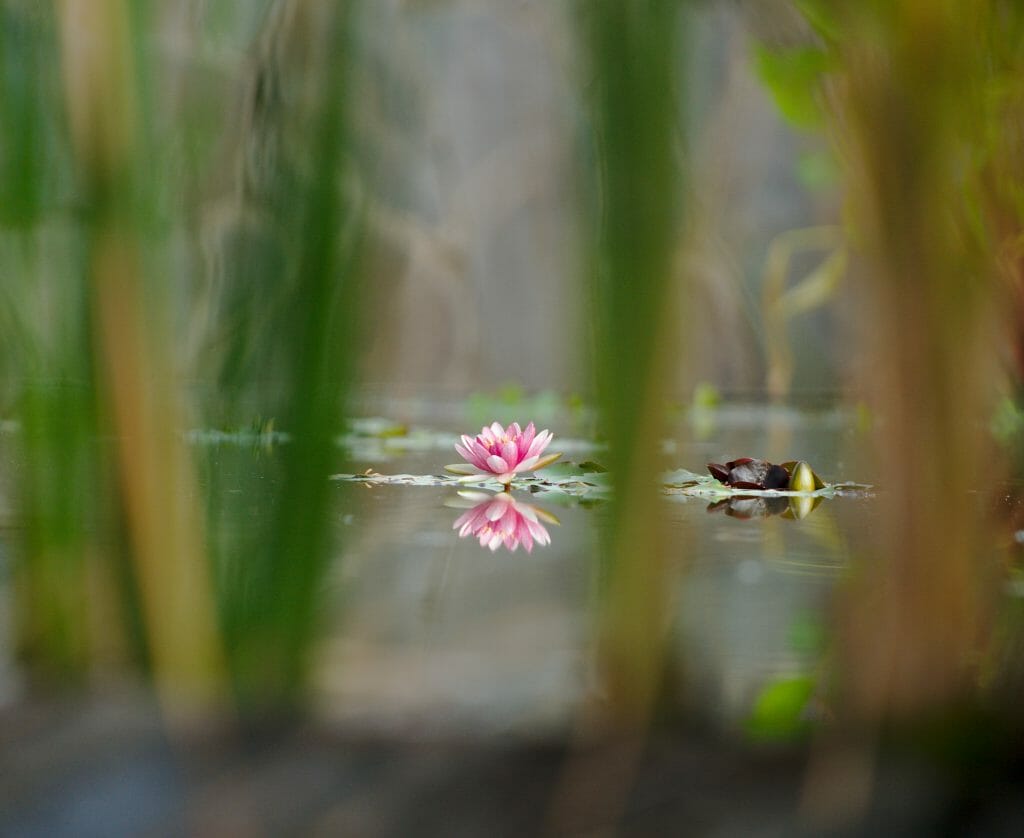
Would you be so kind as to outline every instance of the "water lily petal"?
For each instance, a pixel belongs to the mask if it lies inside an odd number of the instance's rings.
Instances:
[[[515,472],[527,472],[533,470],[539,460],[539,458],[535,456],[524,459],[515,466]]]
[[[531,421],[518,439],[518,445],[521,459],[525,458],[536,435],[536,430],[533,422]]]
[[[710,473],[714,478],[723,483],[727,483],[729,479],[729,469],[726,465],[715,463],[707,463],[706,465]]]
[[[516,507],[518,512],[524,519],[536,521],[537,519],[535,508],[527,504],[521,504]]]
[[[470,450],[476,456],[470,461],[484,469],[488,469],[486,462],[491,453],[488,448],[481,443],[478,438],[473,444]]]
[[[500,441],[505,434],[505,430],[499,423],[495,421],[490,425],[490,430],[494,437],[495,441]]]
[[[525,520],[524,523],[527,529],[531,534],[532,537],[541,543],[549,543],[550,537],[545,527],[536,520]]]
[[[520,460],[517,443],[513,441],[510,441],[503,444],[501,448],[501,456],[509,464],[510,468]]]
[[[546,430],[539,433],[529,446],[526,457],[539,456],[550,442],[552,438],[551,433]]]
[[[503,474],[509,471],[509,465],[502,457],[495,455],[491,455],[487,457],[486,462],[487,468],[491,471],[497,474]]]
[[[533,546],[550,544],[550,535],[540,522],[540,518],[557,524],[557,519],[539,508],[516,500],[510,493],[463,492],[464,499],[480,499],[479,503],[459,517],[452,528],[459,530],[459,537],[474,536],[481,545],[495,552],[500,545],[514,553],[521,544],[527,552],[531,552]]]
[[[506,513],[508,505],[498,500],[493,500],[485,508],[484,513],[488,521],[495,522],[502,518]]]

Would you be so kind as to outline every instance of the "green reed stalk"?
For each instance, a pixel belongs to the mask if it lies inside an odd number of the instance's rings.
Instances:
[[[275,33],[278,38],[297,38],[310,55],[304,78],[275,80],[284,85],[300,83],[314,92],[312,104],[283,101],[281,111],[267,114],[268,122],[254,124],[251,130],[286,133],[303,139],[280,153],[278,168],[262,173],[263,193],[253,196],[269,224],[268,234],[284,242],[286,257],[281,275],[273,278],[289,290],[275,316],[281,328],[261,335],[258,352],[276,358],[277,381],[256,382],[263,409],[291,439],[274,452],[276,486],[271,490],[265,522],[256,525],[259,541],[248,541],[247,555],[232,554],[241,542],[224,554],[220,591],[237,685],[244,703],[268,709],[292,702],[301,694],[318,623],[323,578],[337,546],[330,512],[337,490],[326,478],[338,467],[341,453],[335,441],[343,426],[343,408],[353,369],[356,328],[359,320],[358,217],[345,201],[344,186],[348,181],[347,62],[351,60],[351,3],[344,2],[300,13],[295,31]],[[233,353],[237,358],[248,354],[251,347],[241,346]],[[248,373],[233,381],[244,388]]]
[[[146,3],[123,0],[69,0],[59,6],[64,88],[85,240],[84,268],[88,278],[88,311],[101,427],[112,435],[109,465],[113,484],[110,502],[131,556],[128,611],[138,613],[145,638],[146,657],[165,709],[172,715],[218,700],[222,693],[223,664],[217,631],[193,464],[181,434],[187,412],[174,369],[166,274],[154,201],[158,185],[149,125],[152,116],[146,70]]]
[[[54,17],[47,8],[0,4],[0,126],[4,139],[0,147],[0,257],[5,278],[0,296],[0,340],[6,397],[14,397],[22,434],[13,438],[21,454],[16,487],[24,537],[15,550],[14,586],[18,646],[32,673],[54,679],[78,679],[89,669],[97,644],[103,644],[102,602],[110,587],[89,560],[102,536],[102,507],[93,491],[97,484],[96,407],[93,390],[85,275],[76,259],[81,243],[75,231],[62,224],[57,235],[47,214],[58,193],[56,173],[68,170],[53,129],[60,123],[58,52]],[[45,270],[56,263],[62,268],[55,272]]]
[[[997,477],[984,419],[993,398],[999,338],[992,319],[996,288],[993,257],[971,198],[978,160],[987,158],[983,137],[992,68],[991,38],[1003,38],[998,2],[958,3],[907,0],[897,3],[874,0],[833,9],[831,33],[838,69],[828,87],[836,139],[847,176],[850,216],[863,257],[860,274],[869,304],[865,336],[870,389],[880,416],[876,439],[885,498],[877,528],[877,560],[864,567],[849,598],[843,639],[848,667],[844,679],[851,713],[870,718],[897,717],[905,720],[947,710],[972,695],[974,665],[987,621],[992,578],[985,543],[986,517],[965,490],[987,491]]]
[[[585,8],[586,48],[591,64],[594,121],[599,165],[599,215],[591,276],[596,329],[595,363],[601,409],[601,424],[608,441],[614,496],[606,539],[608,569],[606,599],[602,621],[603,657],[614,715],[626,725],[642,723],[650,710],[660,678],[662,648],[667,626],[665,555],[655,482],[662,465],[657,448],[662,437],[666,382],[670,356],[673,251],[679,224],[680,182],[676,149],[680,134],[678,68],[679,4],[670,0],[600,0]]]

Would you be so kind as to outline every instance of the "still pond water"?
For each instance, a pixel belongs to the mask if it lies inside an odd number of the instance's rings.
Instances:
[[[453,523],[463,514],[455,488],[431,486],[337,484],[335,515],[342,546],[326,580],[324,631],[316,647],[313,710],[322,720],[414,737],[457,732],[534,737],[570,729],[583,707],[601,699],[593,632],[598,581],[595,577],[605,505],[568,499],[563,503],[538,502],[527,492],[513,491],[518,502],[535,504],[560,522],[546,525],[551,544],[535,544],[531,552],[487,549],[471,536],[461,538]],[[759,501],[726,511],[701,498],[665,497],[663,505],[672,543],[672,625],[668,655],[679,710],[725,735],[746,738],[758,734],[758,701],[776,685],[790,683],[807,692],[800,722],[828,711],[818,703],[816,684],[827,679],[829,612],[832,596],[868,530],[877,496],[872,493],[827,499],[802,519],[762,512],[783,512]],[[827,481],[874,482],[861,452],[866,441],[849,413],[833,410],[729,407],[715,410],[665,442],[665,468],[703,471],[704,463],[755,455],[777,462],[802,458]],[[261,515],[259,481],[268,454],[258,446],[200,433],[193,444],[207,448],[205,487],[235,518],[224,525],[244,527],[246,518]],[[428,420],[413,425],[435,431],[374,441],[371,436],[353,447],[351,471],[431,475],[458,459],[451,448],[459,422]],[[574,440],[571,424],[548,421],[567,460],[600,459],[600,450]],[[7,630],[0,651],[0,696],[14,698],[18,678]],[[3,615],[9,624],[10,592],[5,592]],[[18,528],[14,518],[3,538],[11,539]]]
[[[454,488],[376,485],[350,487],[338,512],[346,548],[331,577],[332,625],[320,647],[316,695],[319,709],[329,717],[413,735],[446,731],[533,735],[566,730],[585,704],[601,700],[592,633],[597,599],[596,566],[605,506],[539,503],[526,491],[513,496],[558,517],[559,525],[546,524],[551,544],[535,544],[531,552],[486,549],[470,534],[461,539],[453,526],[462,514]],[[665,497],[663,509],[670,531],[673,617],[669,654],[681,710],[726,734],[744,737],[756,729],[757,700],[775,684],[813,685],[826,677],[828,615],[832,594],[869,523],[876,498],[872,494],[826,499],[805,518],[785,518],[759,500],[738,506],[730,516],[704,498]],[[665,467],[702,470],[705,462],[752,454],[777,461],[805,459],[828,481],[873,482],[857,469],[861,439],[847,413],[736,408],[717,411],[700,430],[699,442],[666,441]],[[454,458],[450,446],[409,452],[396,439],[386,460],[376,462],[372,451],[354,453],[353,472],[369,468],[385,474],[437,474]],[[551,446],[575,461],[601,456],[564,438]],[[813,693],[803,713],[805,718],[818,714]]]

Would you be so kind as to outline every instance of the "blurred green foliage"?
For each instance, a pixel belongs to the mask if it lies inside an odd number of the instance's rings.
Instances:
[[[745,725],[746,731],[753,739],[766,742],[790,740],[808,732],[810,728],[810,719],[808,715],[808,707],[815,685],[811,677],[800,676],[771,681],[757,696]]]
[[[599,426],[608,444],[607,460],[613,495],[604,542],[603,662],[613,716],[627,727],[645,723],[661,681],[665,604],[665,548],[658,506],[657,481],[666,402],[665,383],[674,353],[675,324],[668,319],[675,296],[673,255],[679,238],[682,182],[678,151],[682,135],[679,44],[684,30],[679,4],[671,0],[602,0],[588,4],[580,11],[590,82],[593,137],[598,163],[594,194],[599,196],[591,222],[593,242],[587,280],[594,315],[593,360],[599,399]]]
[[[83,22],[71,6],[8,2],[0,3],[0,223],[0,335],[5,393],[20,424],[18,504],[24,528],[15,569],[18,644],[32,671],[61,683],[85,680],[95,668],[125,666],[151,672],[163,699],[214,700],[230,680],[245,709],[281,709],[300,695],[318,619],[323,577],[336,540],[329,505],[339,488],[326,479],[336,469],[359,320],[360,206],[340,187],[350,175],[348,98],[351,4],[272,3],[262,25],[267,46],[252,62],[265,87],[239,109],[260,109],[260,122],[248,124],[246,142],[274,146],[276,154],[257,156],[260,191],[245,194],[237,211],[211,227],[200,222],[211,176],[228,155],[243,170],[247,147],[224,149],[228,126],[222,96],[240,92],[234,82],[217,79],[209,60],[221,31],[253,24],[211,3],[208,33],[168,54],[159,28],[171,25],[148,0],[108,4]],[[246,473],[223,467],[227,453],[214,444],[187,448],[183,435],[195,418],[234,426],[251,415],[270,416],[258,427],[256,456],[262,464]],[[186,383],[196,322],[206,326],[199,362],[226,370],[217,394],[198,405]],[[210,288],[227,294],[253,328],[237,329],[208,294]],[[282,44],[303,53],[303,62],[290,68],[276,64]],[[290,145],[279,144],[286,126]]]
[[[755,67],[759,78],[772,94],[776,105],[785,117],[794,125],[806,128],[819,128],[824,124],[825,116],[817,89],[822,77],[834,63],[834,58],[819,46],[802,45],[783,49],[771,49],[762,45],[756,48],[754,55]]]
[[[495,391],[472,393],[466,398],[463,411],[467,421],[474,426],[489,424],[497,417],[505,417],[503,424],[518,420],[523,426],[528,421],[534,421],[540,427],[557,421],[562,413],[568,408],[574,419],[580,415],[563,397],[553,391],[548,390],[529,395],[519,382],[509,381]]]

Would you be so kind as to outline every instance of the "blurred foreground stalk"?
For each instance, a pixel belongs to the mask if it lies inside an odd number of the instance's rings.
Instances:
[[[156,260],[146,257],[142,222],[151,218],[147,150],[141,119],[139,69],[134,64],[135,18],[128,0],[65,0],[57,4],[64,86],[73,153],[84,208],[85,264],[91,305],[85,315],[90,326],[99,420],[113,432],[112,468],[118,488],[110,503],[122,512],[132,560],[130,589],[137,595],[149,663],[160,698],[171,716],[192,709],[207,709],[224,696],[224,669],[206,557],[198,490],[190,456],[180,433],[185,424],[184,400],[172,371],[170,307],[162,284],[146,274]],[[71,587],[72,595],[84,599],[87,591]],[[36,601],[31,607],[46,608],[46,603]],[[95,476],[102,478],[102,461]]]
[[[19,227],[23,242],[10,295],[0,295],[0,315],[18,344],[26,466],[20,489],[27,541],[16,574],[20,644],[31,666],[60,680],[139,665],[149,671],[171,717],[192,709],[215,709],[233,689],[244,710],[290,710],[301,696],[317,626],[323,579],[335,547],[330,509],[344,401],[357,347],[359,214],[342,205],[353,193],[347,154],[347,68],[357,44],[348,36],[352,2],[281,0],[270,14],[249,103],[253,116],[236,154],[243,177],[240,216],[257,222],[239,250],[222,252],[258,325],[235,340],[228,353],[271,362],[240,366],[225,391],[255,397],[257,415],[271,418],[289,437],[245,473],[239,508],[223,499],[238,496],[214,449],[202,449],[210,477],[201,488],[185,433],[193,421],[176,362],[175,316],[191,283],[177,252],[193,201],[170,167],[186,138],[161,135],[159,124],[189,119],[188,98],[179,106],[160,94],[156,6],[142,0],[60,0],[39,14],[5,3],[0,62],[1,116],[14,137],[47,137],[41,148],[55,159],[3,184],[11,199],[0,225]],[[40,217],[51,178],[78,211]],[[0,143],[0,166],[12,171],[32,155],[19,143]],[[22,70],[18,59],[61,68],[59,81]]]
[[[996,480],[985,421],[993,394],[998,350],[993,323],[994,281],[992,265],[973,233],[978,223],[966,194],[968,163],[979,156],[983,85],[992,40],[1002,37],[998,2],[960,3],[928,0],[872,1],[849,5],[816,21],[832,20],[824,35],[833,38],[840,69],[832,89],[837,140],[846,168],[852,221],[865,256],[863,278],[869,295],[867,382],[878,408],[877,443],[885,502],[877,530],[877,555],[858,569],[846,608],[844,693],[855,718],[913,721],[946,713],[970,699],[976,680],[974,666],[990,610],[991,576],[983,502],[962,492],[978,488],[983,497]]]
[[[327,478],[341,466],[337,437],[342,430],[344,402],[353,376],[361,304],[359,260],[362,223],[356,200],[350,150],[348,72],[358,46],[352,35],[354,3],[349,0],[283,0],[269,16],[252,90],[241,199],[245,216],[259,218],[257,254],[277,247],[273,259],[253,260],[246,247],[231,253],[232,273],[270,329],[237,332],[229,355],[267,359],[268,367],[231,365],[223,384],[229,392],[255,392],[261,412],[289,435],[289,441],[272,451],[271,485],[246,487],[246,498],[263,496],[264,514],[236,538],[220,542],[216,559],[219,601],[237,695],[247,711],[258,713],[285,710],[302,696],[319,621],[324,576],[337,547],[330,511],[339,491]],[[229,512],[213,506],[213,517]],[[274,305],[259,297],[265,289]]]
[[[105,590],[110,588],[109,566],[98,567],[93,558],[103,515],[102,505],[84,487],[99,487],[88,318],[84,316],[85,280],[76,265],[60,272],[49,287],[41,275],[44,251],[39,230],[46,174],[59,167],[47,129],[59,108],[60,80],[53,67],[57,53],[54,14],[48,8],[30,10],[6,2],[0,5],[0,127],[4,139],[0,147],[0,224],[2,228],[4,281],[0,286],[0,368],[5,374],[3,396],[16,395],[24,436],[24,471],[17,486],[25,531],[24,547],[13,572],[19,650],[34,663],[33,672],[52,678],[74,679],[85,675],[101,641]]]
[[[596,365],[603,429],[607,436],[614,495],[605,541],[607,576],[601,628],[601,662],[605,671],[612,721],[626,727],[642,727],[648,719],[662,678],[664,641],[669,627],[666,547],[657,482],[662,465],[658,446],[664,434],[665,383],[673,351],[670,294],[681,187],[674,147],[679,137],[677,84],[679,4],[670,0],[603,0],[588,5],[583,12],[592,77],[600,185],[600,218],[591,275],[596,319]]]

